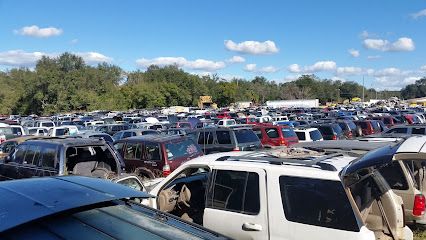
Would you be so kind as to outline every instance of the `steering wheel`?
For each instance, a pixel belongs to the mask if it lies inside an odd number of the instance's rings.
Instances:
[[[191,198],[191,194],[189,188],[184,184],[181,189],[179,195],[178,202],[181,203],[187,207],[191,207],[190,206],[189,202]]]

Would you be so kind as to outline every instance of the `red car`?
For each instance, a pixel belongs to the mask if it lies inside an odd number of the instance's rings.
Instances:
[[[254,126],[253,130],[259,138],[264,146],[290,146],[299,142],[298,138],[296,134],[293,129],[287,126],[266,124]]]
[[[203,155],[201,148],[190,138],[179,136],[155,135],[142,135],[144,136],[139,136],[122,139],[114,143],[114,146],[123,158],[125,163],[126,172],[131,173],[135,173],[142,177],[154,178],[157,177],[164,177],[168,175],[183,163],[199,156]]]
[[[358,121],[354,121],[354,122],[360,130],[361,129],[363,137],[364,136],[378,133],[382,132],[381,131],[380,125],[377,122],[377,120],[360,120]]]

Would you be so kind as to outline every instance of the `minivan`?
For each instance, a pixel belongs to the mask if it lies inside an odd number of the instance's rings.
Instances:
[[[281,125],[270,125],[264,124],[266,125],[258,125],[253,127],[253,130],[261,141],[262,145],[267,147],[278,146],[290,146],[299,142],[298,138],[292,127]]]
[[[251,151],[256,150],[262,148],[261,142],[257,136],[253,131],[251,127],[234,125],[236,126],[225,127],[209,128],[198,129],[188,134],[189,136],[197,142],[205,154],[215,153],[219,152],[238,151]]]
[[[144,135],[140,136],[130,137],[115,142],[114,146],[124,159],[126,172],[131,173],[135,173],[142,177],[147,178],[163,177],[168,175],[184,162],[196,157],[203,155],[203,154],[200,148],[192,139],[182,136],[174,135],[175,136],[165,135]]]

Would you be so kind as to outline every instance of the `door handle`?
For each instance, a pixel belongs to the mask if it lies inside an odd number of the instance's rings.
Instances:
[[[250,223],[244,223],[242,226],[242,230],[247,231],[262,231],[262,226],[258,224]]]

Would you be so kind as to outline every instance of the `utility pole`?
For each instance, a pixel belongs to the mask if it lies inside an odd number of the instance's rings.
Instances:
[[[362,91],[362,101],[364,104],[365,100],[365,93],[364,78],[364,74],[363,77],[363,81],[362,88],[363,86]]]

